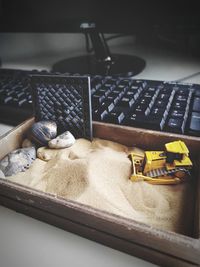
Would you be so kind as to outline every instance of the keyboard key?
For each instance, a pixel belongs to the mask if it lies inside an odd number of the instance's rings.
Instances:
[[[124,93],[125,92],[118,89],[119,88],[115,88],[112,90],[112,94],[113,94],[117,95],[121,97]]]
[[[168,101],[168,100],[170,96],[170,94],[162,93],[158,96],[158,98],[159,100]]]
[[[25,99],[21,99],[20,101],[19,99],[18,106],[20,107],[24,105],[22,104],[24,104],[28,101]]]
[[[167,85],[165,85],[163,89],[162,87],[162,93],[166,94],[171,95],[173,89]]]
[[[187,96],[189,91],[188,92],[188,87],[182,86],[180,87],[183,87],[177,90],[177,94],[185,96]]]
[[[109,100],[105,100],[105,101],[101,103],[101,109],[107,110],[108,112],[112,111],[112,110],[115,106],[113,102]]]
[[[168,102],[169,101],[163,100],[158,99],[155,103],[155,105],[154,106],[158,108],[165,108],[167,106]]]
[[[104,88],[100,88],[98,91],[98,95],[99,94],[106,97],[107,96],[109,95],[110,91],[110,90]]]
[[[24,92],[20,92],[16,93],[16,95],[18,98],[19,99],[24,99],[26,95]]]
[[[158,90],[157,89],[156,87],[148,87],[146,90],[146,92],[151,92],[149,93],[156,94],[154,93]]]
[[[105,83],[105,86],[110,87],[116,84],[117,80],[116,82],[116,79],[107,79]]]
[[[193,105],[192,110],[196,112],[200,112],[200,97],[195,97],[193,103]]]
[[[182,129],[183,119],[177,118],[170,118],[167,124],[166,129],[166,130],[172,132],[170,131],[177,133],[182,133]]]
[[[165,108],[160,108],[157,107],[153,108],[150,115],[153,117],[158,118],[158,117],[162,117],[165,111]]]
[[[144,122],[145,127],[152,130],[157,130],[162,131],[164,127],[165,121],[166,120],[162,117],[155,116],[151,115],[147,116],[145,121]]]
[[[11,96],[7,96],[9,97],[4,98],[2,102],[4,104],[9,104],[10,101],[11,103],[13,98]]]
[[[129,87],[129,90],[136,92],[143,90],[141,89],[143,88],[137,85],[131,85],[133,86]]]
[[[137,88],[141,88],[141,89],[146,87],[147,86],[147,82],[142,80],[132,80],[131,87],[136,86]]]
[[[185,113],[185,111],[177,110],[172,110],[170,114],[170,117],[175,118],[183,119],[182,118],[184,117]]]
[[[123,79],[119,82],[118,86],[129,86],[131,84],[131,80],[129,79]]]
[[[124,121],[124,124],[129,126],[138,127],[144,127],[145,122],[146,118],[146,117],[143,113],[142,115],[137,113],[134,113]]]
[[[105,121],[110,123],[114,123],[121,124],[124,118],[125,118],[125,114],[121,111],[116,108],[111,111],[113,112],[111,112],[105,117]]]
[[[147,90],[143,92],[143,97],[148,99],[152,99],[153,95],[154,97],[155,92],[153,91],[154,92],[150,91]]]
[[[147,98],[143,97],[145,98],[140,98],[139,101],[140,105],[147,107],[148,107],[151,101],[151,99]]]
[[[117,105],[123,107],[128,108],[132,107],[132,106],[134,103],[134,99],[130,99],[126,97],[124,97],[120,100],[119,101]]]
[[[109,99],[110,98],[112,97],[114,99],[117,97],[121,98],[124,93],[125,92],[120,92],[117,90],[115,90],[111,92],[108,94]]]
[[[106,97],[99,94],[96,94],[92,96],[92,100],[93,104],[98,106],[98,105],[102,103],[105,98]]]
[[[188,97],[185,95],[176,95],[175,97],[176,101],[183,102],[187,102]]]
[[[191,119],[189,127],[189,132],[193,132],[197,134],[198,135],[200,135],[200,113],[194,112],[192,112],[191,117]]]
[[[195,91],[194,93],[195,97],[200,97],[200,89],[196,90]]]
[[[125,95],[125,96],[130,98],[134,98],[135,94],[137,93],[133,91],[127,91]]]
[[[173,104],[173,108],[179,110],[184,110],[186,106],[187,103],[186,102],[178,101],[174,103]]]
[[[121,92],[125,92],[126,91],[128,87],[125,85],[121,85],[123,84],[117,86],[116,85],[115,90],[117,90]]]
[[[95,109],[92,114],[93,120],[102,121],[103,121],[105,117],[108,113],[106,110],[102,111],[101,109]]]
[[[134,108],[134,112],[138,114],[145,114],[145,112],[147,108],[148,107],[139,104]]]
[[[108,100],[114,103],[114,104],[118,104],[116,103],[118,102],[120,98],[118,96],[114,95],[108,95],[107,97],[107,101]]]

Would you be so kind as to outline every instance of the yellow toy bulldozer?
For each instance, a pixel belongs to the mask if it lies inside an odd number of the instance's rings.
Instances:
[[[133,181],[144,181],[148,182],[152,184],[177,184],[184,181],[191,176],[189,171],[192,167],[192,163],[189,157],[189,151],[187,147],[183,141],[175,141],[165,144],[165,151],[145,151],[144,155],[138,154],[134,152],[130,152],[129,156],[132,162],[133,172],[130,178]]]

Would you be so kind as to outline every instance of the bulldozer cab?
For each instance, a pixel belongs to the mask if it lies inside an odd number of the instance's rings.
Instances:
[[[184,142],[180,141],[177,141],[165,144],[166,154],[166,162],[170,164],[172,164],[175,160],[180,161],[184,160],[184,158],[188,157],[189,153],[189,151]]]

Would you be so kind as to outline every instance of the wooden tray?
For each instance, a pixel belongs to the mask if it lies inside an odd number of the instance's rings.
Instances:
[[[199,167],[196,168],[195,199],[195,210],[193,232],[192,237],[179,234],[154,228],[142,223],[99,210],[73,201],[68,200],[8,181],[4,179],[0,179],[0,204],[32,217],[98,242],[103,244],[162,266],[200,266],[200,172]],[[198,166],[200,166],[200,138],[196,137],[191,137],[153,131],[100,123],[93,123],[94,135],[93,136],[118,142],[128,146],[135,145],[142,148],[154,149],[159,149],[167,142],[179,139],[184,141],[190,149],[190,154],[194,158]],[[3,158],[6,154],[20,146],[24,134],[34,121],[33,117],[1,137],[0,142],[0,158]]]

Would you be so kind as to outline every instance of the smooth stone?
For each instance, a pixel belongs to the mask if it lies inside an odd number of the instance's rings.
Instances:
[[[30,147],[28,148],[22,148],[15,150],[11,152],[3,158],[0,162],[0,168],[2,172],[3,172],[5,176],[11,176],[20,172],[27,170],[35,159],[36,159],[36,150],[34,147]]]
[[[56,157],[57,157],[57,156],[60,151],[61,150],[56,149],[52,149],[48,147],[41,147],[37,149],[37,158],[38,158],[44,161],[48,161]]]
[[[22,148],[35,147],[35,145],[32,141],[31,143],[31,140],[27,139],[24,139],[24,141],[22,143]]]
[[[3,172],[3,171],[0,170],[0,178],[5,178],[5,176]]]
[[[32,141],[37,143],[38,144],[43,146],[47,145],[50,140],[56,137],[57,133],[57,124],[53,121],[40,121],[35,123],[34,123],[30,129],[30,136],[29,136]]]
[[[64,133],[60,135],[48,142],[48,146],[51,148],[66,148],[72,146],[75,142],[76,141],[74,137],[71,132],[68,131],[64,132]]]

